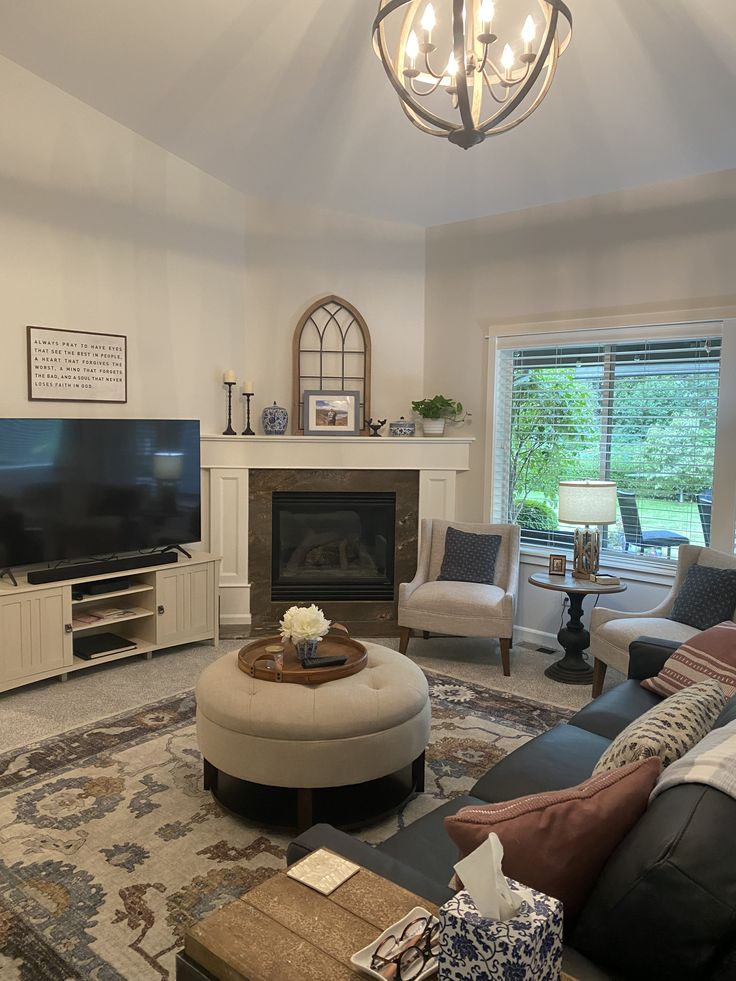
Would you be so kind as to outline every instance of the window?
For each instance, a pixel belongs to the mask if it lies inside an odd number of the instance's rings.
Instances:
[[[519,522],[525,544],[563,547],[572,545],[572,528],[557,524],[557,484],[560,479],[605,479],[615,481],[620,495],[616,524],[604,529],[604,549],[633,557],[675,559],[680,543],[709,544],[721,346],[720,333],[709,336],[629,340],[619,331],[615,343],[525,347],[499,351],[497,369],[495,449],[493,465],[494,510],[496,519]]]

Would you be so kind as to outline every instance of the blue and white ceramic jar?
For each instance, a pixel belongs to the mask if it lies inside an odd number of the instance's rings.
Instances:
[[[398,420],[391,422],[389,428],[391,437],[412,437],[415,435],[416,425],[414,421],[406,420],[403,416]]]
[[[268,436],[282,436],[287,432],[289,417],[288,411],[285,408],[281,407],[274,401],[273,405],[263,409],[261,418],[264,434]]]

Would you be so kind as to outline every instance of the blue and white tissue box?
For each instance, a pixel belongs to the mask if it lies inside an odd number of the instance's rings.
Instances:
[[[439,981],[559,981],[561,975],[563,914],[561,902],[509,879],[509,887],[524,898],[520,909],[508,920],[493,920],[480,915],[470,895],[464,891],[459,892],[440,909],[440,934]]]

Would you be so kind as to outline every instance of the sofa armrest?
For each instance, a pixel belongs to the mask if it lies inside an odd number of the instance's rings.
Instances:
[[[455,894],[446,884],[437,883],[414,868],[383,853],[379,849],[326,824],[317,824],[289,843],[287,850],[287,864],[290,865],[316,850],[323,847],[335,852],[349,860],[391,881],[407,890],[440,906]]]
[[[659,638],[647,637],[639,637],[629,645],[629,665],[628,678],[634,680],[643,680],[656,676],[662,668],[667,660],[680,645],[680,641],[672,641]]]

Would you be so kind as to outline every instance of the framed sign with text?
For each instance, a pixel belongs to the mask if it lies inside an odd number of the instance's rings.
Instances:
[[[119,335],[32,326],[27,326],[28,357],[28,400],[103,402],[127,403],[127,339],[125,335]]]

